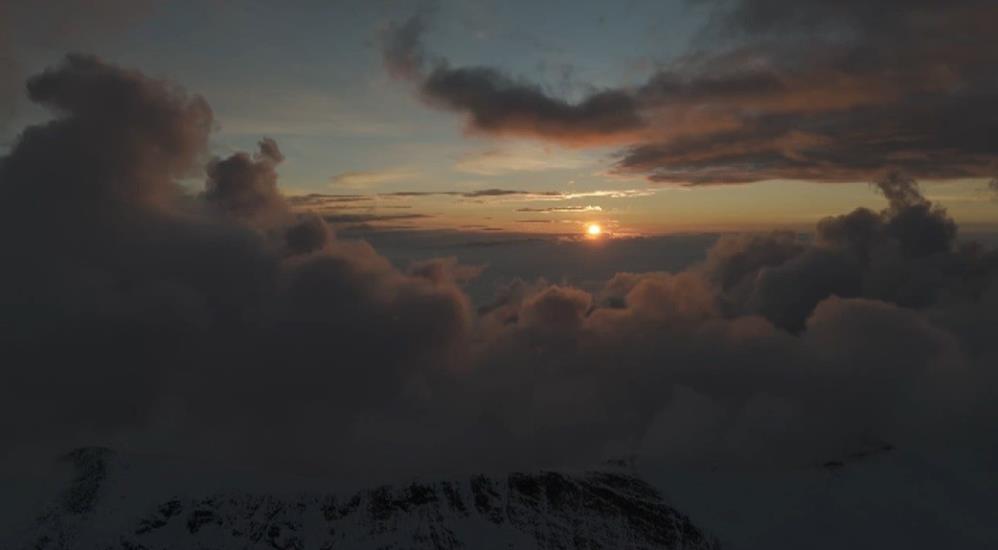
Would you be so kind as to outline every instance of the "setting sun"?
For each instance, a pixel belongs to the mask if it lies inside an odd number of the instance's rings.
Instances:
[[[0,536],[0,549],[73,548],[439,547],[814,550],[878,548],[997,550],[998,479],[998,337],[998,247],[998,0],[353,0],[319,1],[0,0],[0,454]]]

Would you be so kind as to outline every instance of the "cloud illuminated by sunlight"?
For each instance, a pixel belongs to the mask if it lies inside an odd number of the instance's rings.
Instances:
[[[514,172],[539,172],[557,170],[579,169],[592,162],[579,152],[567,151],[560,148],[522,145],[465,154],[453,165],[457,171],[487,176],[491,176]]]
[[[388,169],[386,170],[360,171],[349,171],[338,174],[330,178],[330,183],[335,186],[340,187],[369,187],[381,184],[399,181],[414,177],[416,174],[411,171],[399,169]]]

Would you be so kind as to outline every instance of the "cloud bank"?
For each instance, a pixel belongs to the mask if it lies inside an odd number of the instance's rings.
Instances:
[[[572,146],[625,144],[612,169],[621,175],[643,175],[653,182],[688,185],[738,183],[772,179],[800,179],[812,181],[866,181],[898,169],[918,178],[993,177],[998,167],[998,115],[993,107],[998,91],[991,69],[998,60],[998,40],[992,30],[998,21],[998,7],[986,0],[960,0],[945,3],[901,0],[875,3],[774,0],[707,0],[712,13],[690,51],[665,65],[640,85],[599,91],[574,104],[544,92],[539,85],[519,80],[491,67],[453,67],[446,59],[425,53],[420,37],[426,26],[422,15],[389,29],[383,42],[385,64],[392,75],[412,81],[427,103],[463,114],[470,132],[523,136]]]
[[[0,451],[7,457],[97,443],[133,450],[207,456],[250,466],[376,477],[445,470],[585,463],[634,452],[661,460],[750,465],[811,465],[870,444],[978,449],[993,456],[997,351],[992,333],[998,319],[998,253],[955,242],[957,228],[943,209],[923,198],[913,180],[896,174],[878,183],[890,206],[881,212],[862,209],[821,221],[812,240],[781,232],[723,237],[700,264],[680,272],[620,273],[591,291],[539,281],[514,281],[500,289],[492,303],[475,311],[461,285],[481,271],[444,258],[399,270],[366,243],[338,238],[320,216],[292,209],[278,189],[279,146],[262,138],[258,151],[211,159],[206,151],[214,118],[206,101],[171,84],[85,56],[75,55],[28,81],[30,98],[53,113],[51,121],[24,129],[8,155],[0,159],[0,243],[6,259],[0,278],[0,347],[6,351],[0,386]],[[190,194],[177,182],[201,173],[205,190]]]

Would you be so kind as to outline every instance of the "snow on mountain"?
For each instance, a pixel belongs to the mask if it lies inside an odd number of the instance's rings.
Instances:
[[[625,468],[607,466],[598,470],[567,473],[549,471],[472,476],[462,479],[383,486],[346,495],[327,494],[320,491],[255,491],[252,487],[235,491],[217,475],[192,474],[174,465],[139,464],[107,449],[84,448],[65,456],[72,472],[66,485],[33,522],[16,530],[11,548],[156,550],[165,549],[339,549],[714,549],[718,544],[681,513],[665,504],[657,491]]]

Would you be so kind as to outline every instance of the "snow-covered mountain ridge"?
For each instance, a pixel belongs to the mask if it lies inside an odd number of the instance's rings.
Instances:
[[[12,548],[156,550],[167,549],[459,549],[716,549],[717,543],[682,514],[665,504],[655,489],[625,469],[609,467],[603,469],[569,473],[546,471],[495,476],[477,475],[459,479],[376,487],[344,496],[314,492],[286,493],[216,490],[207,484],[196,489],[169,485],[152,490],[142,486],[150,471],[141,471],[108,449],[86,448],[67,455],[74,472],[68,485],[31,526],[21,530]]]

